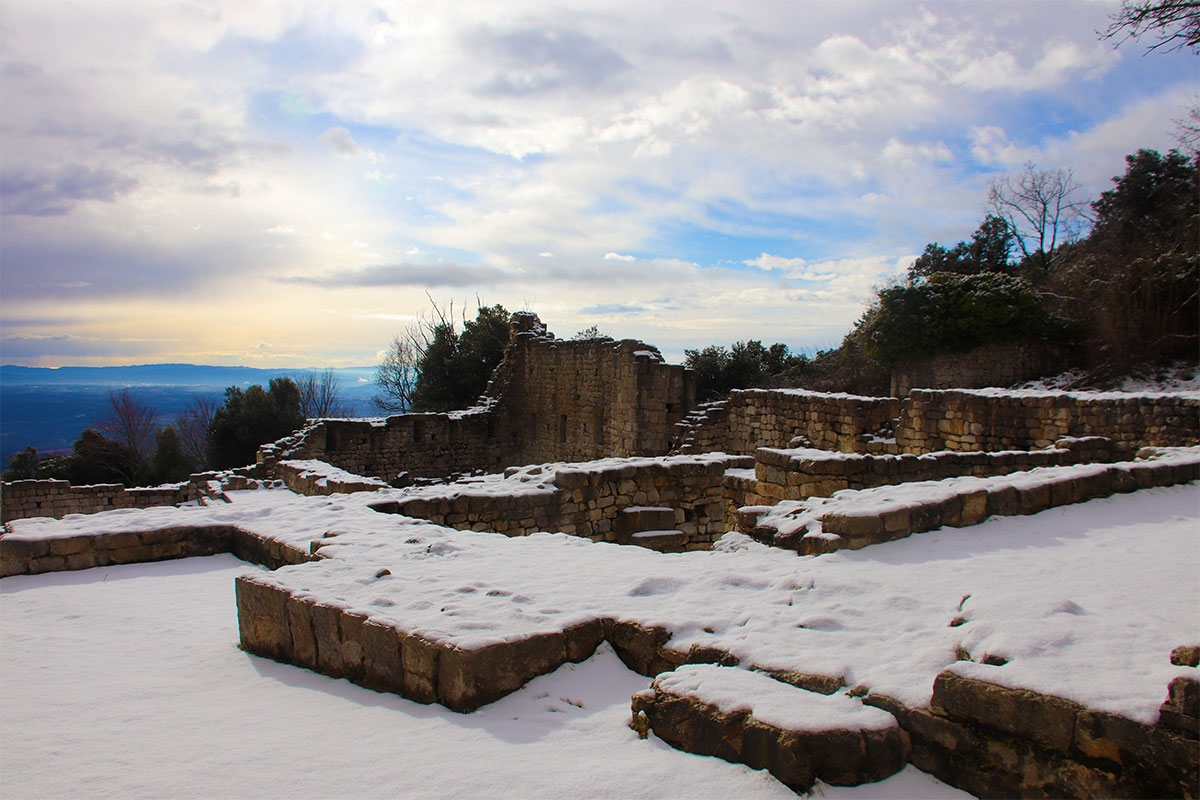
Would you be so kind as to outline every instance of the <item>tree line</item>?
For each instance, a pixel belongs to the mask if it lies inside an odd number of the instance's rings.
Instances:
[[[2,476],[5,481],[50,477],[81,485],[107,483],[141,486],[184,481],[194,472],[210,469],[226,469],[253,464],[258,446],[285,437],[305,424],[306,419],[352,415],[344,402],[338,378],[332,369],[269,380],[268,386],[226,387],[222,402],[210,396],[194,395],[172,423],[160,426],[158,409],[127,388],[110,392],[108,412],[83,431],[68,455],[41,456],[33,446],[9,458],[9,466]]]
[[[1029,163],[1020,174],[996,179],[989,190],[985,218],[968,239],[949,246],[930,242],[902,279],[881,287],[839,347],[809,357],[789,353],[785,345],[752,341],[685,351],[685,363],[696,372],[698,401],[722,395],[734,388],[785,386],[875,394],[888,391],[888,372],[906,361],[1008,341],[1040,341],[1065,346],[1072,361],[1101,379],[1125,374],[1133,367],[1175,359],[1195,360],[1200,341],[1200,158],[1196,155],[1143,149],[1126,157],[1125,174],[1113,178],[1113,187],[1088,204],[1077,199],[1079,189],[1069,168],[1042,170]]]

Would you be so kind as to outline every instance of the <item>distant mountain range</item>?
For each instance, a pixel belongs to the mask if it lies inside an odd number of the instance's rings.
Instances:
[[[10,365],[0,366],[0,468],[7,467],[7,457],[31,445],[41,453],[69,450],[82,431],[109,412],[109,391],[127,388],[158,409],[160,425],[170,424],[195,394],[221,398],[227,386],[267,385],[273,377],[294,376],[321,369],[266,369],[238,366],[215,366],[184,364],[153,364],[130,366],[41,368]],[[370,397],[375,394],[374,367],[335,368],[344,401],[355,414],[371,415]]]
[[[44,368],[9,365],[0,366],[0,385],[29,385],[172,386],[185,386],[224,387],[233,385],[246,386],[256,384],[265,385],[271,379],[282,375],[291,376],[321,369],[267,369],[239,366],[215,366],[184,364],[150,364],[146,365],[121,366]],[[345,389],[351,384],[372,381],[375,367],[352,367],[335,369]]]

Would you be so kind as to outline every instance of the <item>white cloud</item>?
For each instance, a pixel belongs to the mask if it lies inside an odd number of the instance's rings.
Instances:
[[[361,2],[249,3],[228,0],[184,7],[115,0],[65,13],[53,4],[16,4],[5,10],[5,147],[3,308],[77,313],[83,337],[125,320],[152,337],[215,338],[205,351],[233,353],[268,335],[289,353],[317,340],[369,360],[401,314],[423,308],[428,284],[469,293],[478,279],[495,303],[535,306],[553,327],[582,329],[598,321],[584,307],[609,307],[607,329],[618,335],[641,335],[667,348],[756,336],[784,340],[790,332],[847,328],[873,284],[926,242],[966,237],[977,222],[988,178],[1026,162],[1073,166],[1094,195],[1137,146],[1170,147],[1167,131],[1194,89],[1194,61],[1166,56],[1135,60],[1094,40],[1110,7],[1074,0],[1040,4],[808,4],[800,15],[792,1],[696,2],[685,14],[634,0],[552,7],[538,0],[472,1],[398,9]],[[210,331],[216,308],[226,319],[231,296],[248,323]],[[373,312],[348,322],[323,311],[331,299]],[[89,286],[84,304],[50,285]]]
[[[317,137],[317,139],[339,155],[357,155],[362,149],[352,136],[349,130],[343,126],[332,126]]]

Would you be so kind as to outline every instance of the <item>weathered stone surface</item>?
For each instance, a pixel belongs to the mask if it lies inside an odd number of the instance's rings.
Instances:
[[[1174,665],[1195,667],[1200,666],[1200,645],[1182,645],[1173,649],[1170,658],[1170,662]]]
[[[440,702],[453,711],[468,712],[511,693],[533,678],[551,671],[562,665],[566,659],[564,636],[559,632],[533,635],[472,650],[453,647],[443,648],[439,654],[437,686]]]
[[[595,619],[569,627],[563,632],[564,642],[564,656],[566,661],[573,662],[581,662],[591,657],[604,639],[606,621],[599,619]]]
[[[312,669],[317,669],[317,646],[314,634],[311,602],[289,594],[285,603],[286,618],[292,646],[292,663]]]
[[[403,668],[401,656],[401,634],[392,626],[368,619],[363,622],[361,630],[363,674],[361,683],[367,688],[399,694],[403,694]]]
[[[902,769],[909,755],[908,735],[886,715],[874,711],[892,724],[878,726],[874,717],[870,728],[846,727],[788,727],[777,721],[779,709],[773,706],[768,713],[756,715],[753,706],[756,700],[752,695],[728,710],[708,702],[685,690],[680,694],[674,682],[661,675],[649,691],[633,696],[633,714],[644,716],[650,729],[677,748],[697,754],[715,756],[768,771],[795,791],[808,791],[817,778],[839,786],[878,781]],[[791,688],[782,691],[795,692],[798,704],[845,702],[845,698],[827,698],[804,690]],[[685,684],[693,674],[715,676],[719,682],[726,668],[710,667],[689,674]],[[773,696],[781,692],[781,685],[771,683]],[[739,682],[748,676],[744,671],[736,671]],[[783,718],[796,719],[794,710]],[[754,680],[773,681],[764,676]]]
[[[670,639],[670,632],[662,628],[644,627],[634,622],[606,620],[605,637],[612,645],[617,655],[626,666],[639,674],[650,677],[671,669],[677,665],[662,656],[662,647]]]
[[[441,648],[419,636],[403,633],[401,640],[401,661],[403,669],[402,685],[404,697],[425,704],[438,702],[438,664]]]
[[[949,716],[972,721],[993,729],[1017,736],[1067,752],[1073,743],[1076,716],[1082,708],[1076,703],[1024,690],[1009,688],[979,680],[966,678],[945,670],[936,678],[931,706],[934,711]]]
[[[1099,763],[1108,761],[1110,771],[1118,774],[1127,786],[1120,794],[1160,797],[1200,797],[1200,748],[1194,740],[1163,729],[1099,711],[1085,710],[1079,714],[1075,735],[1075,745],[1079,753]]]
[[[242,647],[252,653],[283,662],[291,662],[293,658],[292,644],[286,609],[288,594],[280,588],[255,580],[253,575],[244,575],[235,579],[235,593],[238,612],[239,632]]]

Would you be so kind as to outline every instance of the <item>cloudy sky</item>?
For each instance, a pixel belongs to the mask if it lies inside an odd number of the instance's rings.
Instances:
[[[904,270],[929,241],[956,243],[980,223],[989,182],[1026,164],[1072,167],[1085,195],[1095,198],[1138,147],[1175,147],[1175,125],[1198,92],[1197,58],[1185,52],[1146,54],[1145,44],[1099,41],[1117,4],[1095,0],[944,2],[773,0],[473,0],[365,3],[246,0],[9,0],[0,7],[0,361],[41,366],[181,362],[287,367],[372,364],[392,335],[435,302],[471,310],[480,301],[533,310],[561,337],[594,325],[607,334],[649,340],[676,361],[684,348],[754,338],[802,349],[835,345],[861,312],[873,286]]]

